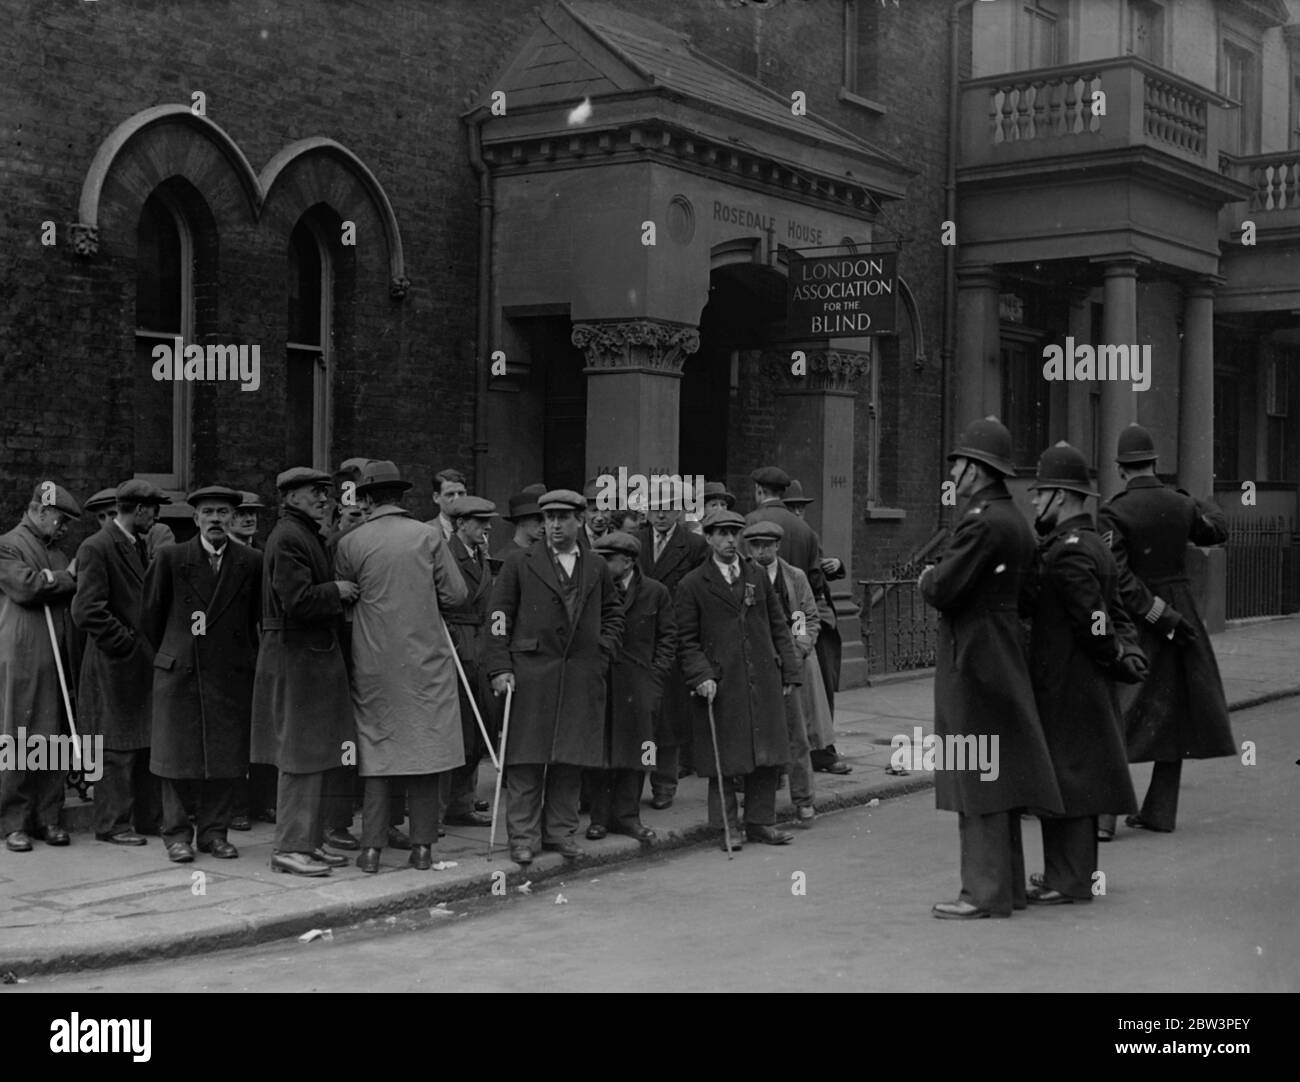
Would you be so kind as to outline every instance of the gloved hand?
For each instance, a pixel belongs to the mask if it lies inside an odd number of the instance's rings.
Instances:
[[[1149,667],[1145,655],[1135,647],[1130,647],[1125,648],[1112,667],[1112,675],[1116,681],[1128,684],[1135,684],[1143,682],[1149,674]]]
[[[1164,610],[1154,624],[1155,629],[1181,647],[1197,640],[1198,636],[1194,626],[1171,606],[1166,605]]]

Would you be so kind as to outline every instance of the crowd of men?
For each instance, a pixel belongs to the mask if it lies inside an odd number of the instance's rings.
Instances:
[[[1038,544],[1004,483],[1015,472],[1010,432],[993,417],[969,424],[950,456],[952,480],[964,506],[945,550],[918,580],[923,597],[941,613],[935,679],[935,732],[940,738],[995,739],[1000,761],[996,777],[968,769],[936,770],[936,806],[958,813],[962,886],[957,901],[935,904],[932,914],[944,920],[1006,917],[1025,906],[1088,903],[1098,894],[1098,843],[1114,839],[1117,813],[1129,812],[1128,826],[1163,833],[1174,831],[1182,759],[1233,755],[1235,748],[1217,664],[1193,598],[1185,562],[1187,544],[1212,545],[1227,540],[1226,517],[1217,505],[1167,487],[1155,475],[1157,452],[1150,432],[1134,423],[1119,438],[1115,459],[1126,488],[1101,507],[1095,524],[1086,501],[1096,496],[1083,455],[1063,442],[1042,453],[1033,487]],[[1020,819],[1025,812],[1040,818],[1045,870],[1025,878]],[[1148,791],[1139,811],[1129,772],[1129,762],[1154,762]]]
[[[646,780],[651,809],[671,807],[680,777],[692,771],[709,779],[710,817],[724,830],[724,847],[792,841],[776,824],[776,794],[784,775],[801,825],[814,820],[813,773],[851,771],[836,752],[831,721],[841,659],[828,581],[845,573],[801,516],[810,499],[776,466],[753,472],[755,509],[743,518],[723,483],[705,485],[703,520],[683,514],[691,494],[665,491],[645,508],[602,509],[595,478],[583,492],[532,485],[511,496],[504,514],[512,535],[490,555],[489,530],[497,505],[467,492],[463,474],[448,468],[435,476],[438,518],[422,523],[404,505],[411,484],[389,460],[348,459],[335,474],[297,466],[278,475],[279,519],[259,548],[256,494],[214,484],[188,493],[195,534],[181,543],[157,515],[169,496],[145,480],[130,479],[86,502],[99,523],[70,562],[57,545],[83,510],[61,485],[39,482],[21,522],[0,540],[0,694],[2,733],[52,738],[71,729],[102,742],[102,775],[93,786],[94,837],[107,844],[136,847],[159,835],[172,862],[239,857],[229,835],[260,819],[274,823],[273,870],[319,877],[355,859],[362,872],[378,872],[384,848],[408,851],[410,866],[427,870],[444,824],[489,828],[488,802],[476,799],[483,756],[503,763],[511,859],[526,866],[542,848],[577,857],[581,811],[589,811],[588,839],[619,832],[649,844],[656,835],[640,818]],[[65,778],[58,770],[0,772],[0,831],[10,852],[70,844],[60,820]],[[360,838],[350,829],[361,806]]]

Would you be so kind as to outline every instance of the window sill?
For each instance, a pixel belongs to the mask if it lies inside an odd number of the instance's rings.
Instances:
[[[838,99],[843,102],[858,106],[877,115],[885,115],[888,111],[886,107],[872,100],[859,95],[841,87],[838,92]]]
[[[902,509],[879,506],[870,506],[865,509],[865,518],[869,521],[877,520],[886,521],[903,521],[906,517],[906,511]]]

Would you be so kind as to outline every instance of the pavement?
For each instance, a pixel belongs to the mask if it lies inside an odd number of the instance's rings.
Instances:
[[[706,781],[693,776],[682,779],[673,807],[659,812],[644,806],[642,818],[660,837],[651,847],[615,835],[596,843],[579,838],[587,853],[575,863],[545,852],[525,871],[510,861],[502,841],[488,860],[487,828],[451,828],[435,849],[435,861],[454,862],[455,867],[421,872],[406,866],[407,853],[386,849],[378,875],[365,875],[351,865],[322,880],[275,874],[269,868],[273,827],[259,823],[248,833],[230,832],[241,858],[221,861],[200,854],[195,864],[170,865],[157,837],[141,848],[122,848],[95,841],[90,833],[74,833],[71,847],[54,849],[37,841],[31,854],[0,853],[0,976],[75,971],[259,943],[478,897],[570,874],[576,869],[624,861],[717,839],[705,820]],[[933,731],[933,678],[922,673],[836,694],[836,746],[854,770],[848,775],[816,774],[818,812],[862,805],[933,786],[932,774],[921,770],[902,777],[886,774],[893,735]],[[1300,694],[1300,616],[1238,623],[1212,638],[1230,707],[1236,710]],[[490,800],[495,775],[489,764],[482,772],[482,795]],[[787,800],[778,804],[778,816],[793,817]]]

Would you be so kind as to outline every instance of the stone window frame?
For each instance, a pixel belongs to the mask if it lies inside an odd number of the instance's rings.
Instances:
[[[320,262],[318,343],[293,342],[286,312],[285,364],[287,369],[296,353],[301,358],[314,354],[312,401],[312,468],[329,471],[333,436],[333,387],[335,372],[334,329],[334,291],[337,277],[333,250],[323,224],[314,208],[309,208],[299,218],[288,238],[286,261],[291,265],[293,234],[300,227],[307,230],[315,244]]]
[[[1159,13],[1160,46],[1157,57],[1146,59],[1160,67],[1171,71],[1170,60],[1172,53],[1172,23],[1169,6],[1166,0],[1126,0],[1123,8],[1124,24],[1122,28],[1121,49],[1124,55],[1141,56],[1134,47],[1133,32],[1135,23],[1134,8],[1140,5],[1153,9]]]
[[[1239,125],[1249,124],[1248,138],[1240,138],[1235,146],[1225,146],[1225,150],[1239,158],[1260,154],[1262,134],[1263,60],[1263,34],[1244,19],[1220,8],[1217,12],[1216,59],[1216,89],[1227,98],[1236,101],[1227,89],[1227,57],[1230,49],[1246,55],[1250,58],[1250,69],[1245,85],[1251,96],[1248,101],[1244,95],[1238,106]]]
[[[878,115],[886,115],[887,109],[867,93],[874,94],[876,89],[874,81],[875,65],[871,69],[873,78],[869,85],[862,78],[862,67],[864,32],[870,28],[864,25],[862,4],[875,0],[842,0],[842,51],[841,84],[837,96],[840,101],[857,106]],[[874,38],[867,38],[867,43],[874,48]]]

